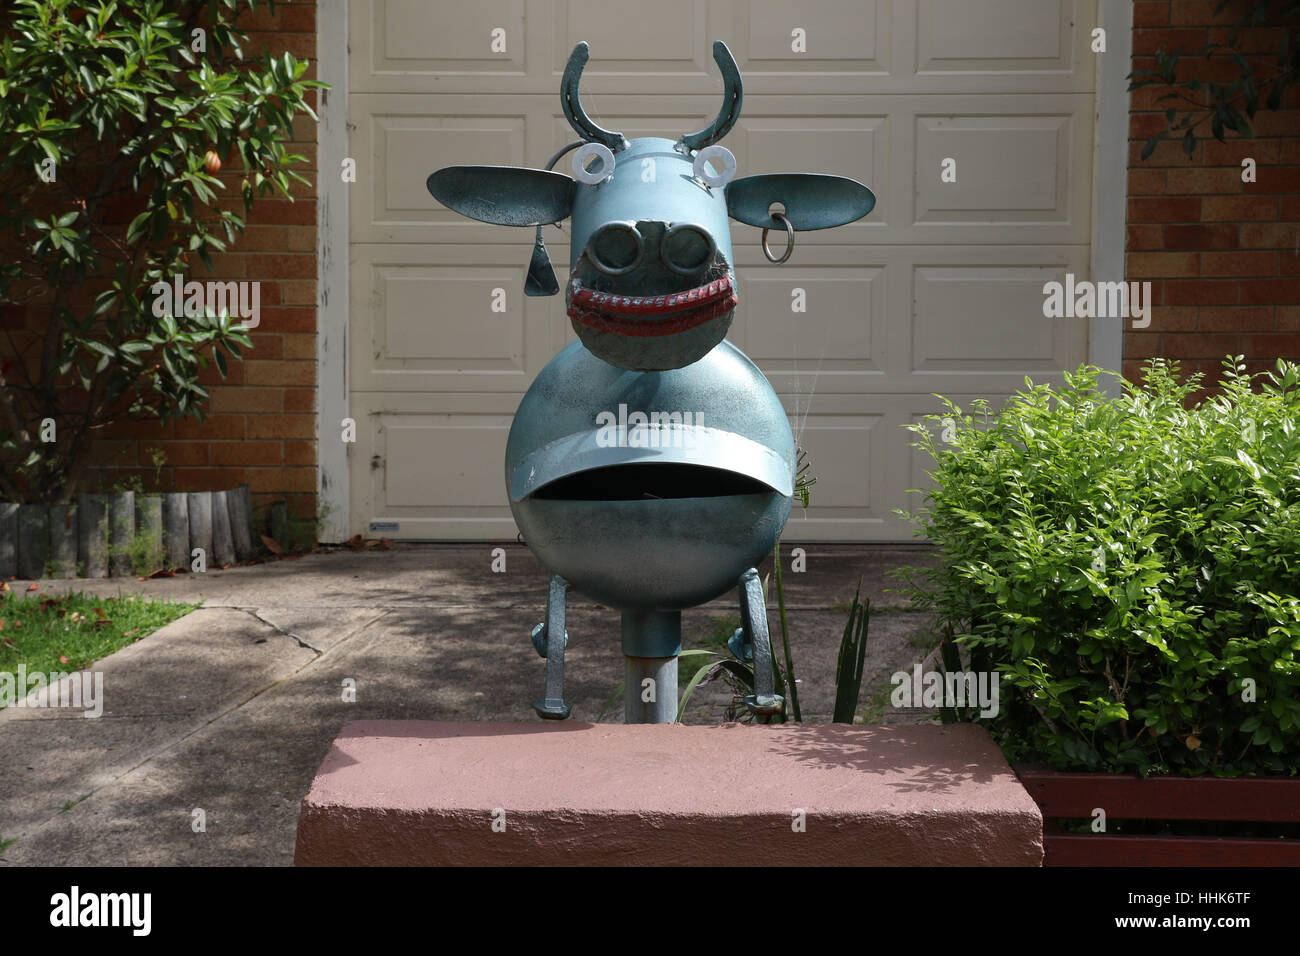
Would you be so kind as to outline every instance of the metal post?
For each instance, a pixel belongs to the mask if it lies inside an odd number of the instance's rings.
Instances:
[[[681,649],[681,615],[679,611],[623,611],[622,616],[622,646],[625,657],[625,723],[671,723],[677,720],[678,692],[678,665],[677,656]]]

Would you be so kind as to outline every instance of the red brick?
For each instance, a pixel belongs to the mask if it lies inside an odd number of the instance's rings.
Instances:
[[[284,454],[283,444],[278,441],[242,441],[238,442],[212,442],[212,463],[216,465],[269,466],[278,466],[283,464]]]
[[[1206,29],[1184,28],[1166,28],[1162,29],[1136,28],[1133,35],[1132,51],[1135,55],[1152,54],[1162,48],[1169,52],[1181,46],[1189,50],[1198,49],[1206,43],[1207,33]]]
[[[271,280],[315,278],[317,265],[316,256],[312,254],[258,253],[248,257],[248,273],[250,277]]]
[[[1164,227],[1164,248],[1171,250],[1200,249],[1204,250],[1221,249],[1234,249],[1238,247],[1239,227],[1235,225],[1221,224],[1212,225],[1198,224],[1172,224]]]
[[[1245,188],[1248,193],[1284,193],[1293,194],[1300,190],[1300,166],[1260,165],[1257,169],[1257,183],[1246,184]]]
[[[1153,195],[1160,196],[1165,194],[1167,170],[1161,169],[1130,169],[1128,179],[1128,192],[1129,196],[1146,195]]]
[[[1200,168],[1198,169],[1172,169],[1167,171],[1167,191],[1169,195],[1186,194],[1202,195],[1220,193],[1241,193],[1244,187],[1238,170],[1215,168]]]
[[[280,359],[284,357],[282,336],[275,332],[250,332],[249,337],[253,345],[253,349],[243,349],[244,353],[249,361],[257,361],[271,359]],[[260,323],[258,329],[263,327]]]
[[[315,439],[315,416],[310,414],[296,414],[279,413],[273,414],[249,415],[248,432],[250,439]]]
[[[284,390],[283,410],[287,412],[315,412],[316,396],[315,389],[303,388],[290,388]]]
[[[1300,306],[1279,306],[1276,311],[1277,328],[1285,330],[1295,330],[1300,331]]]
[[[1198,252],[1152,252],[1150,253],[1130,253],[1126,259],[1126,277],[1131,279],[1177,277],[1194,277],[1199,275]]]
[[[1130,121],[1129,138],[1145,141],[1167,127],[1168,123],[1162,112],[1130,112]]]
[[[177,490],[196,491],[207,491],[228,489],[245,482],[245,473],[243,468],[196,467],[196,468],[185,467],[172,469],[172,479]]]
[[[1243,159],[1253,158],[1257,165],[1257,176],[1260,166],[1282,163],[1283,141],[1277,139],[1263,140],[1257,139],[1247,140],[1225,133],[1229,137],[1222,143],[1209,139],[1205,144],[1205,162],[1207,166],[1229,166],[1241,171]]]
[[[314,441],[295,440],[283,442],[284,450],[284,464],[292,466],[314,466],[316,462],[316,445]]]
[[[1234,280],[1170,280],[1165,283],[1164,301],[1172,305],[1197,305],[1234,304],[1239,301],[1238,281]]]
[[[202,440],[186,440],[184,441],[171,441],[163,443],[148,443],[141,447],[141,463],[152,462],[152,454],[155,450],[160,451],[166,456],[166,465],[173,467],[205,466],[211,463],[210,443]]]
[[[1237,47],[1241,53],[1261,53],[1276,55],[1287,36],[1287,27],[1253,27],[1239,32]],[[1226,27],[1214,27],[1208,30],[1208,39],[1210,43],[1221,45],[1229,45],[1231,29]],[[1228,18],[1234,20],[1239,18]]]
[[[1143,331],[1154,332],[1181,331],[1192,331],[1198,329],[1198,308],[1191,306],[1154,306],[1151,311],[1151,324],[1149,328]]]
[[[1278,201],[1275,197],[1263,196],[1213,196],[1204,198],[1202,206],[1202,216],[1207,221],[1267,221],[1276,219],[1278,208]]]
[[[1259,224],[1246,224],[1241,227],[1241,247],[1250,249],[1271,248],[1286,251],[1294,249],[1300,240],[1300,223],[1261,223]]]
[[[1134,198],[1128,199],[1128,222],[1161,222],[1198,221],[1201,216],[1201,198],[1188,196],[1186,197]]]
[[[1277,254],[1273,252],[1207,252],[1201,255],[1201,276],[1272,276],[1277,274]]]
[[[1217,308],[1207,307],[1200,309],[1199,324],[1200,330],[1206,332],[1233,332],[1271,330],[1274,326],[1273,306],[1256,306],[1246,307],[1238,306]]]
[[[255,224],[247,227],[245,234],[237,239],[237,248],[243,252],[259,252],[263,251],[282,252],[288,249],[290,227],[281,225],[271,225]]]
[[[1220,4],[1220,0],[1177,0],[1171,4],[1170,23],[1176,26],[1209,26],[1213,24],[1221,25],[1234,22],[1231,9],[1225,9],[1217,18],[1214,13]]]
[[[254,218],[250,216],[250,221],[262,223],[282,225],[306,225],[315,226],[317,213],[315,201],[307,200],[290,201],[285,199],[266,198],[258,200],[253,208]]]
[[[1174,167],[1203,166],[1205,140],[1198,140],[1190,157],[1183,151],[1181,142],[1167,139],[1158,144],[1147,159],[1142,159],[1141,154],[1145,146],[1145,142],[1130,142],[1128,164],[1129,168],[1146,166],[1151,167]]]
[[[316,357],[316,336],[312,334],[303,334],[286,334],[283,338],[283,357],[291,360],[298,359],[314,361]]]
[[[245,437],[245,422],[243,414],[216,414],[208,416],[204,423],[189,419],[176,422],[175,433],[176,439],[241,439]]]
[[[261,309],[259,329],[266,332],[317,332],[317,313],[314,304],[310,306],[280,306]]]
[[[1252,121],[1252,126],[1255,137],[1259,138],[1276,137],[1294,137],[1300,134],[1300,110],[1280,110],[1276,111],[1260,110]],[[1276,54],[1276,46],[1271,52]]]
[[[1300,275],[1300,250],[1292,250],[1279,253],[1279,267],[1277,271],[1277,275],[1289,276]]]
[[[285,305],[308,305],[315,306],[317,301],[317,284],[315,279],[300,279],[296,280],[285,280],[280,283],[281,294]]]
[[[1161,334],[1126,330],[1124,334],[1123,347],[1123,357],[1131,359],[1143,359],[1162,356]]]
[[[1136,0],[1133,6],[1133,26],[1138,28],[1146,27],[1164,26],[1170,24],[1170,0]]]
[[[1293,222],[1300,221],[1300,196],[1289,196],[1287,197],[1282,197],[1279,219],[1284,222]]]
[[[305,361],[274,361],[268,360],[249,364],[247,379],[250,385],[263,385],[300,386],[313,385],[315,377],[315,363]]]
[[[1278,357],[1294,361],[1300,361],[1300,333],[1274,333],[1272,334],[1252,334],[1245,337],[1243,353],[1253,357],[1258,361],[1265,361],[1270,368]]]
[[[276,467],[274,468],[251,468],[247,470],[247,479],[251,492],[262,493],[290,493],[294,492],[311,493],[317,491],[315,468],[303,467]]]
[[[1192,358],[1220,358],[1226,354],[1233,353],[1239,342],[1239,336],[1228,334],[1184,333],[1171,333],[1163,336],[1164,356],[1177,359]]]
[[[1300,303],[1300,276],[1274,279],[1254,279],[1241,283],[1241,301],[1245,304],[1262,304],[1287,305]]]
[[[1126,227],[1126,249],[1134,251],[1157,250],[1165,247],[1163,237],[1164,227],[1153,224],[1131,224]]]
[[[283,388],[263,388],[223,386],[210,389],[211,398],[210,409],[214,412],[278,412],[283,406]]]

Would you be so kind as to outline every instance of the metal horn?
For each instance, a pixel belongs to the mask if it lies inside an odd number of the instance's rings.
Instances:
[[[588,43],[580,41],[573,49],[563,74],[561,90],[562,108],[572,128],[587,140],[603,144],[616,153],[628,147],[628,141],[622,133],[606,130],[596,124],[587,116],[580,102],[579,93],[580,78],[589,57]]]
[[[737,64],[725,43],[716,40],[713,46],[713,57],[719,68],[724,82],[724,102],[719,114],[711,125],[702,130],[684,135],[678,143],[690,149],[700,149],[722,139],[730,130],[740,115],[743,98],[743,84]]]

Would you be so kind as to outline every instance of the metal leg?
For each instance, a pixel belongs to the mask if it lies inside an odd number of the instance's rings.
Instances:
[[[540,717],[546,719],[561,720],[570,716],[571,706],[563,699],[564,681],[564,652],[567,639],[565,624],[566,593],[569,586],[568,582],[559,575],[552,575],[549,588],[545,623],[534,629],[533,640],[540,652],[542,638],[545,642],[546,672],[546,697],[533,701],[533,707]]]
[[[755,683],[755,694],[745,697],[745,704],[760,722],[765,722],[784,711],[784,698],[774,692],[771,646],[761,583],[756,569],[750,568],[739,578],[740,604],[742,623],[752,655]]]
[[[678,655],[681,649],[681,614],[677,611],[623,611],[622,616],[622,647],[625,658],[625,723],[671,723],[677,720],[678,694]]]

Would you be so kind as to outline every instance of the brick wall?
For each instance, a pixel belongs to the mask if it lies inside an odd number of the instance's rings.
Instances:
[[[257,505],[272,497],[288,497],[296,513],[312,514],[316,487],[315,403],[317,267],[316,190],[317,124],[304,115],[295,122],[292,151],[308,157],[298,170],[313,186],[294,185],[292,202],[269,195],[256,201],[247,218],[247,230],[226,255],[214,255],[214,274],[195,260],[187,277],[200,281],[237,279],[260,281],[260,325],[249,334],[254,346],[241,361],[232,361],[225,380],[211,367],[200,380],[212,395],[206,423],[188,419],[161,428],[155,421],[121,425],[106,433],[96,456],[105,488],[132,475],[140,475],[146,488],[168,490],[217,490],[248,481]],[[274,16],[263,7],[238,21],[250,34],[246,52],[265,50],[313,60],[305,78],[315,79],[316,6],[314,2],[277,4]],[[241,212],[239,166],[223,168],[228,207]],[[157,450],[167,458],[157,479],[152,457]]]
[[[1150,328],[1125,332],[1123,372],[1132,379],[1145,359],[1158,355],[1179,360],[1187,371],[1202,370],[1210,383],[1217,380],[1222,357],[1244,354],[1253,372],[1273,365],[1278,357],[1300,360],[1300,88],[1287,91],[1281,111],[1259,110],[1252,124],[1256,138],[1247,140],[1228,131],[1222,144],[1212,138],[1206,121],[1194,153],[1189,158],[1172,135],[1146,161],[1138,158],[1145,142],[1165,125],[1164,112],[1174,101],[1155,102],[1168,88],[1153,86],[1133,91],[1131,100],[1126,263],[1129,280],[1151,280],[1154,303]],[[1156,49],[1195,51],[1208,42],[1226,42],[1227,25],[1236,21],[1240,2],[1213,18],[1218,0],[1139,0],[1134,5],[1133,69],[1154,69]],[[1225,58],[1188,57],[1179,66],[1179,80],[1193,75],[1215,81],[1231,80],[1233,65]],[[1244,53],[1276,56],[1285,28],[1267,27],[1243,32],[1239,47]],[[1242,160],[1249,157],[1257,161],[1256,183],[1242,182]]]

